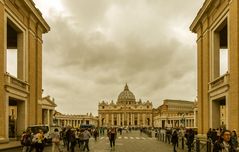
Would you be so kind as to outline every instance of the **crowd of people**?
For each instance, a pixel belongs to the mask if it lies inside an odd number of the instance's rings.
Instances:
[[[207,151],[220,152],[238,152],[238,138],[236,130],[231,131],[224,128],[221,128],[217,129],[210,129],[207,133]],[[179,144],[179,141],[181,141],[183,145],[185,143],[187,147],[187,152],[191,152],[194,146],[195,146],[194,143],[196,143],[196,139],[197,131],[190,129],[167,128],[165,129],[158,129],[156,132],[156,136],[162,140],[168,143],[173,145],[173,152],[177,152],[177,148]]]
[[[63,128],[60,132],[57,128],[55,128],[53,133],[51,133],[50,137],[51,135],[52,152],[61,152],[65,149],[70,152],[74,152],[77,146],[79,147],[80,151],[90,151],[89,146],[89,140],[92,136],[96,142],[98,137],[99,137],[99,132],[103,137],[104,135],[105,130],[107,131],[107,135],[109,139],[111,149],[115,149],[115,141],[117,137],[117,130],[121,135],[122,133],[122,129],[111,128],[105,129],[107,128],[94,128],[90,129],[88,128],[76,129],[68,127],[67,128]],[[28,131],[24,131],[21,137],[21,141],[22,149],[23,152],[31,152],[35,150],[37,152],[43,152],[46,144],[46,140],[45,140],[43,131],[41,130],[40,130],[35,134],[34,135],[30,129],[26,130]]]
[[[236,131],[236,130],[231,131],[224,128],[212,129],[210,128],[208,132],[207,133],[207,137],[208,141],[213,144],[213,152],[238,152],[238,137]]]
[[[23,152],[30,152],[34,150],[35,148],[36,152],[42,152],[44,149],[45,142],[44,138],[44,134],[42,130],[38,130],[38,132],[34,135],[31,130],[26,130],[28,131],[24,131],[21,138],[21,143],[23,147]]]

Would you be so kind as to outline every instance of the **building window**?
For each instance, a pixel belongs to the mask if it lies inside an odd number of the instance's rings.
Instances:
[[[20,79],[23,79],[23,58],[24,60],[23,51],[23,33],[13,22],[8,19],[7,22],[7,39],[6,61],[7,59],[6,65],[6,69],[9,74],[16,77]]]
[[[228,30],[227,19],[225,19],[217,28],[214,32],[214,48],[213,52],[214,56],[213,62],[214,68],[213,66],[214,75],[214,79],[227,73],[228,69]]]

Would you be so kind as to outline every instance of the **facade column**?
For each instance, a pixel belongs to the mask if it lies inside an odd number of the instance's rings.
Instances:
[[[132,113],[131,116],[131,126],[134,126],[134,120],[133,122],[134,117],[134,113]]]
[[[140,114],[138,112],[137,122],[137,126],[140,127]]]
[[[111,124],[113,127],[114,123],[114,114],[112,112],[111,117],[112,121],[111,119]]]
[[[131,113],[129,113],[128,116],[128,126],[130,126],[131,125],[130,118],[131,117]]]
[[[122,126],[126,125],[124,124],[125,118],[125,113],[122,113]]]
[[[47,124],[50,125],[50,111],[51,110],[47,109]]]
[[[150,116],[150,126],[153,126],[153,117],[151,113]]]
[[[108,128],[109,125],[109,114],[106,114],[106,124]]]
[[[145,126],[145,114],[142,114],[143,118],[143,126]]]
[[[99,116],[99,127],[102,127],[102,117],[100,113]]]
[[[120,114],[117,114],[117,126],[120,126]]]
[[[126,113],[126,126],[128,126],[128,113]]]
[[[127,126],[129,126],[129,119],[130,115],[131,114],[127,113]]]

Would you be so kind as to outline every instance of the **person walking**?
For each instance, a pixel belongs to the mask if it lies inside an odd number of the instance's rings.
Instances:
[[[66,135],[66,143],[67,151],[71,150],[70,149],[70,144],[71,132],[71,128],[69,128],[67,129],[65,135],[66,133],[65,137]]]
[[[70,143],[70,148],[71,152],[74,152],[75,151],[76,139],[75,135],[75,131],[71,130],[69,139]]]
[[[233,149],[237,151],[238,143],[237,135],[236,130],[233,130],[231,136],[231,142]]]
[[[35,149],[36,147],[36,152],[43,152],[44,148],[44,134],[42,130],[38,130],[40,131],[37,133],[35,139],[36,137]]]
[[[93,135],[96,142],[97,140],[98,135],[99,137],[98,129],[96,127],[93,132]]]
[[[84,135],[83,134],[84,130],[82,129],[80,129],[79,136],[79,149],[82,150],[83,150],[84,146]]]
[[[231,142],[231,131],[227,130],[224,130],[221,134],[220,139],[218,139],[215,143],[213,148],[213,152],[236,152],[235,148],[234,150]]]
[[[24,131],[21,138],[21,143],[23,147],[23,148],[22,152],[30,152],[31,148],[31,143],[32,141],[31,134],[30,130],[25,131],[27,132]]]
[[[117,134],[116,129],[115,128],[111,128],[108,132],[109,142],[110,140],[110,145],[111,149],[114,148],[115,148],[115,142]]]
[[[80,146],[80,139],[79,141],[80,130],[77,128],[75,132],[76,144],[79,144],[79,148]]]
[[[58,129],[56,128],[55,127],[54,131],[51,136],[52,138],[52,152],[61,152],[60,145],[60,134]]]
[[[91,136],[90,131],[89,133],[88,129],[85,129],[83,133],[84,146],[83,150],[84,152],[86,148],[87,150],[88,152],[89,150],[89,139]]]
[[[186,137],[187,139],[188,152],[191,152],[192,144],[194,140],[194,131],[191,129],[190,128]]]
[[[172,135],[171,141],[173,145],[173,148],[174,152],[178,152],[176,150],[176,148],[178,141],[178,135],[176,130],[175,130]]]

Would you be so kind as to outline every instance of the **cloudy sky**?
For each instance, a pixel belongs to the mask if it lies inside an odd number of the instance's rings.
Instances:
[[[113,100],[116,101],[119,94],[123,89],[127,81],[130,90],[135,94],[136,99],[149,100],[153,102],[154,107],[158,107],[162,102],[163,98],[193,100],[196,98],[196,36],[189,31],[189,27],[199,9],[203,5],[203,0],[113,0],[56,0],[52,1],[46,0],[33,0],[41,11],[51,28],[50,32],[44,35],[43,58],[43,81],[44,95],[49,95],[55,98],[58,105],[57,110],[66,114],[83,114],[90,112],[97,115],[97,106],[100,101],[104,100],[109,101]]]

